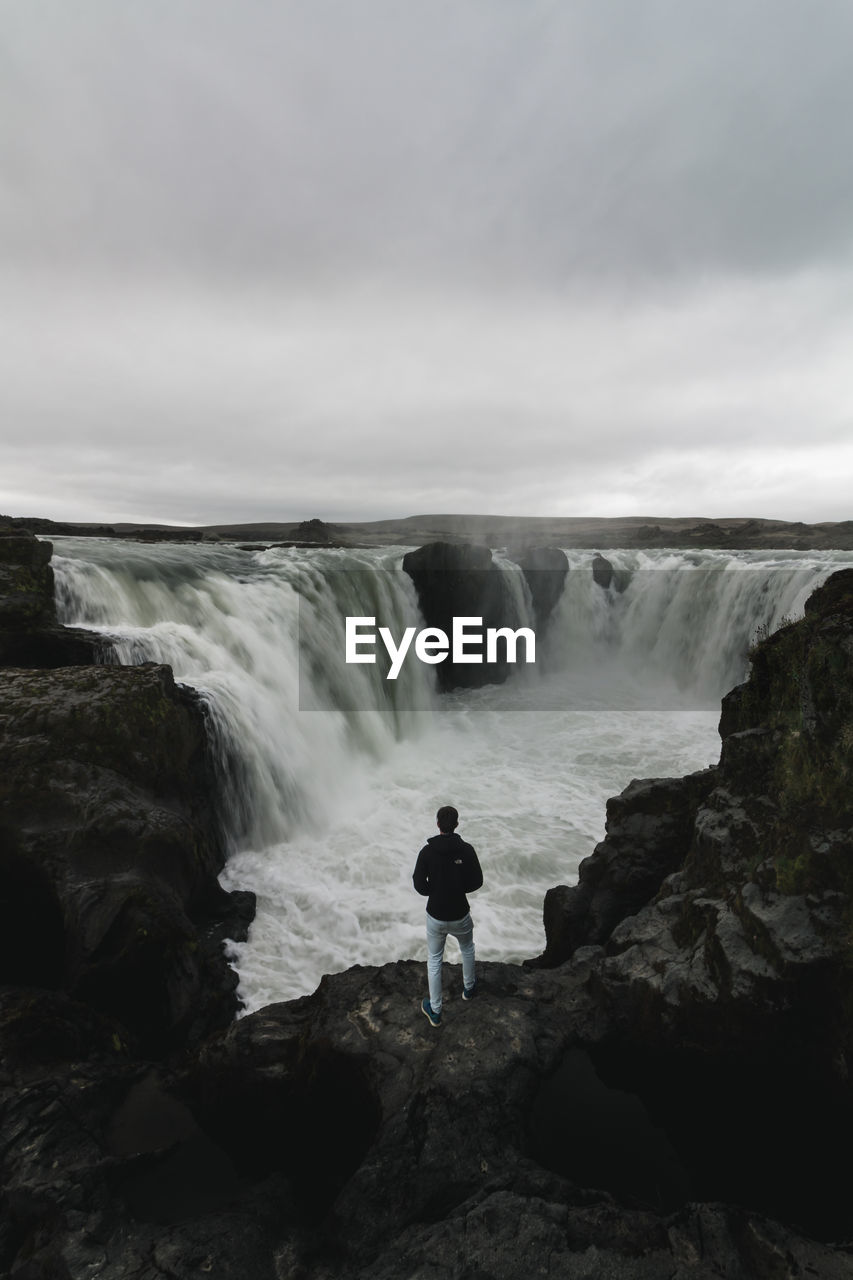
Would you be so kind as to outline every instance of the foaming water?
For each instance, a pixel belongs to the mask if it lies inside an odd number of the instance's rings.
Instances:
[[[403,547],[366,552],[137,544],[83,539],[58,541],[54,560],[62,620],[115,634],[121,661],[165,661],[209,700],[223,746],[240,760],[240,783],[232,800],[233,849],[222,877],[227,888],[252,888],[259,900],[248,942],[230,948],[247,1008],[311,992],[325,972],[401,958],[424,958],[423,906],[410,884],[414,860],[441,803],[455,803],[461,812],[460,832],[479,850],[486,884],[472,901],[479,958],[518,960],[543,949],[542,899],[550,886],[575,880],[579,862],[603,835],[605,801],[635,777],[680,775],[717,761],[719,696],[745,675],[748,646],[756,630],[801,612],[804,599],[833,569],[853,562],[846,553],[607,553],[623,576],[606,591],[592,581],[589,552],[568,551],[572,569],[534,669],[519,669],[505,685],[437,697],[432,668],[407,661],[397,682],[384,681],[381,666],[345,666],[340,641],[346,614],[374,615],[397,631],[422,624],[411,582],[399,570]],[[505,555],[498,557],[516,616],[530,622],[530,599],[521,575]]]

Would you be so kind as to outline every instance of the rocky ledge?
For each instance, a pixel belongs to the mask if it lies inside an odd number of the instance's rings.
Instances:
[[[797,1169],[798,1136],[772,1082],[732,1074],[727,1081],[732,1115],[720,1114],[720,1084],[709,1077],[668,1130],[657,1112],[670,1077],[644,1098],[626,1079],[628,1063],[612,1046],[593,968],[583,964],[552,972],[486,963],[477,1001],[447,1000],[442,1028],[433,1030],[416,1011],[425,980],[421,963],[403,962],[326,977],[313,996],[263,1009],[210,1039],[198,1052],[167,1063],[110,1060],[99,1042],[72,1062],[5,1059],[5,1262],[13,1276],[131,1277],[192,1276],[390,1280],[411,1276],[508,1280],[527,1274],[654,1280],[660,1277],[851,1277],[853,1260],[842,1245],[818,1238],[813,1222],[786,1221],[759,1206],[774,1159],[784,1158],[799,1193],[815,1179],[828,1184],[827,1162],[844,1155],[847,1136],[826,1134],[827,1106],[812,1093],[807,1106],[818,1127],[810,1162]]]
[[[477,999],[462,1003],[454,970],[441,1028],[432,1028],[417,1010],[425,983],[424,965],[404,961],[325,977],[315,994],[232,1020],[217,958],[194,961],[221,905],[211,882],[222,856],[217,824],[211,823],[202,709],[158,668],[4,672],[4,883],[15,889],[3,918],[14,937],[0,994],[0,1099],[3,1121],[0,1269],[19,1280],[215,1276],[315,1280],[515,1280],[519,1276],[770,1280],[853,1277],[853,1199],[847,1165],[853,1125],[848,1067],[851,1035],[851,750],[853,746],[853,574],[845,570],[812,597],[804,620],[772,636],[754,652],[751,679],[724,700],[720,765],[689,778],[637,781],[608,806],[607,836],[581,868],[579,883],[547,895],[545,953],[527,965],[483,964]],[[144,873],[147,894],[121,899],[122,887]]]

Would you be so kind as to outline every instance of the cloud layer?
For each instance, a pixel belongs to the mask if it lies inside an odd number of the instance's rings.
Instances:
[[[5,446],[0,509],[62,518],[186,520],[360,518],[443,509],[518,514],[694,514],[841,520],[849,515],[851,279],[853,171],[846,162],[853,109],[853,9],[831,0],[806,9],[795,0],[568,4],[501,0],[269,3],[199,0],[141,6],[4,0],[5,63],[0,81],[0,286],[5,296],[0,381]]]

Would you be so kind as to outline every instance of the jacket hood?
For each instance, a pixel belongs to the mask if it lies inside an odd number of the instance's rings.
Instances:
[[[443,842],[462,840],[456,831],[452,833],[439,833],[429,838],[427,844],[440,848]]]

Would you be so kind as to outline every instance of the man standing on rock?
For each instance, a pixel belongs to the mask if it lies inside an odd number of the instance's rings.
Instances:
[[[483,875],[475,850],[457,834],[458,812],[452,805],[438,809],[436,817],[439,833],[429,839],[418,855],[413,875],[413,884],[418,893],[428,898],[426,910],[429,997],[422,1000],[421,1009],[433,1027],[441,1025],[442,991],[442,962],[446,939],[449,933],[457,939],[461,951],[463,971],[463,999],[472,999],[476,992],[473,924],[466,895],[482,887]]]

